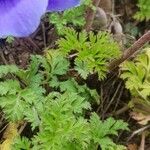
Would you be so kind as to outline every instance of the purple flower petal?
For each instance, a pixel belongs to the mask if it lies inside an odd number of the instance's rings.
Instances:
[[[0,0],[0,38],[3,37],[10,36],[8,35],[19,37],[24,37],[29,35],[35,31],[39,24],[41,16],[47,11],[45,10],[52,11],[62,11],[69,8],[79,5],[80,0]]]
[[[10,35],[18,37],[23,37],[27,36],[33,32],[35,31],[39,24],[41,16],[45,13],[48,4],[48,0],[0,0],[0,37],[5,37]]]
[[[50,11],[62,11],[68,9],[72,7],[74,7],[80,4],[80,0],[49,0],[49,2],[47,10]]]

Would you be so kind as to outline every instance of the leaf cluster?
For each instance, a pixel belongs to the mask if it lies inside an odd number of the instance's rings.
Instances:
[[[148,0],[138,0],[138,2],[137,6],[139,7],[139,11],[135,14],[134,18],[136,18],[136,19],[141,21],[146,20],[147,22],[150,18],[150,14],[149,16],[150,12],[150,6],[149,8],[150,4],[150,1]]]
[[[109,135],[118,135],[118,130],[128,130],[127,126],[126,122],[125,124],[122,120],[115,120],[112,118],[105,120],[105,122],[100,121],[100,120],[97,114],[95,113],[92,114],[90,120],[85,119],[81,116],[77,117],[75,114],[79,111],[77,107],[75,108],[76,105],[72,103],[66,103],[70,100],[63,99],[67,96],[63,95],[56,97],[56,101],[52,101],[51,105],[47,104],[46,110],[42,115],[42,122],[40,130],[41,130],[38,134],[33,137],[29,142],[28,139],[23,137],[22,140],[19,136],[15,141],[14,146],[13,148],[16,150],[23,149],[28,146],[34,150],[46,149],[55,150],[89,150],[94,149],[96,150],[99,146],[104,150],[123,150],[127,149],[124,146],[120,145],[116,145],[109,137]],[[76,108],[77,108],[77,112],[76,113]]]
[[[54,24],[59,34],[61,34],[61,32],[67,24],[73,24],[75,26],[80,27],[84,26],[85,22],[85,11],[88,4],[88,6],[92,5],[91,2],[91,0],[83,0],[80,2],[80,6],[67,10],[62,13],[57,13],[57,12],[49,14],[49,19],[50,23]]]
[[[119,48],[117,43],[113,41],[110,34],[106,32],[100,32],[96,35],[92,32],[89,33],[89,34],[85,31],[78,33],[73,29],[71,28],[67,28],[62,31],[64,35],[64,37],[57,41],[58,47],[58,49],[62,52],[64,56],[74,53],[72,52],[76,52],[77,57],[75,59],[75,70],[80,74],[82,78],[86,79],[89,74],[98,73],[99,79],[104,79],[105,76],[107,71],[107,66],[110,61],[118,57],[120,53]]]
[[[0,105],[8,121],[15,122],[22,121],[26,121],[31,124],[31,130],[33,133],[32,138],[17,136],[12,146],[12,150],[19,150],[23,149],[28,150],[39,150],[44,149],[57,150],[61,149],[62,150],[82,150],[80,149],[87,150],[96,149],[100,147],[104,150],[114,150],[118,149],[122,150],[125,148],[120,145],[116,145],[113,141],[109,136],[112,135],[116,136],[119,130],[127,130],[127,124],[120,120],[116,120],[112,118],[109,118],[103,122],[101,121],[99,117],[95,112],[86,117],[86,110],[91,111],[91,101],[98,101],[99,97],[95,90],[91,90],[84,84],[80,85],[75,79],[75,78],[68,75],[67,73],[69,69],[69,60],[60,53],[60,51],[55,50],[46,52],[44,56],[35,55],[31,57],[30,63],[26,69],[21,69],[16,66],[12,65],[0,66]]]
[[[121,75],[121,78],[125,80],[126,88],[129,89],[133,97],[137,98],[133,100],[135,100],[142,104],[142,105],[146,105],[150,106],[150,48],[146,48],[144,52],[145,53],[140,54],[134,61],[126,61],[121,67],[121,68],[123,72]]]

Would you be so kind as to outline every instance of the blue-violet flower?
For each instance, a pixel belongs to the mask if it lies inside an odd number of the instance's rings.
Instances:
[[[9,36],[22,37],[28,36],[35,31],[38,26],[40,22],[41,16],[46,12],[58,11],[62,11],[66,9],[68,9],[72,7],[78,6],[80,2],[80,0],[0,0],[0,38]]]

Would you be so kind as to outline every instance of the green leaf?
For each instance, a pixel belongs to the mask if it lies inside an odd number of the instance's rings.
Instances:
[[[17,66],[13,65],[0,65],[0,78],[1,78],[9,73],[15,73],[19,71],[17,70],[19,70]]]
[[[146,20],[147,22],[150,18],[150,14],[149,16],[150,13],[150,9],[149,7],[150,5],[150,1],[148,0],[138,0],[138,6],[140,10],[134,15],[134,19],[135,17],[136,19],[141,21]]]
[[[99,78],[100,79],[104,79],[106,75],[107,71],[107,68],[109,61],[116,58],[120,56],[119,47],[117,43],[113,41],[111,35],[105,32],[100,32],[96,35],[93,34],[95,33],[90,32],[88,35],[87,32],[83,31],[79,33],[75,32],[75,30],[71,28],[65,28],[63,32],[64,36],[64,38],[59,39],[57,42],[59,49],[65,57],[66,56],[73,52],[77,52],[77,56],[75,59],[75,68],[81,76],[81,77],[85,79],[88,75],[93,73],[98,72]]]
[[[150,61],[150,49],[148,48],[147,48],[144,53],[140,54],[134,61],[135,62],[127,61],[121,65],[121,68],[123,72],[120,77],[126,81],[126,88],[128,88],[133,96],[138,96],[145,100],[146,104],[149,100],[150,101],[149,97],[150,95]]]
[[[126,123],[121,120],[116,120],[112,118],[109,118],[107,119],[103,122],[100,120],[97,114],[93,113],[90,119],[91,132],[93,139],[95,143],[99,143],[102,149],[103,150],[107,150],[108,148],[108,150],[112,147],[116,146],[116,144],[107,136],[112,135],[116,135],[118,134],[118,130],[128,130],[127,123]]]
[[[8,81],[0,82],[0,95],[3,96],[7,94],[13,94],[13,95],[17,93],[20,89],[20,85],[18,81],[14,80],[6,80]]]
[[[31,150],[30,146],[31,148],[31,143],[28,138],[24,137],[20,138],[22,137],[19,137],[15,138],[12,145],[11,150],[22,150],[20,149],[25,150]]]

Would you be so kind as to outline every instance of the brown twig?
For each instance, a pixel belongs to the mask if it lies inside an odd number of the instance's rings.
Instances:
[[[141,133],[150,128],[150,124],[147,125],[133,132],[129,138],[128,138],[127,142],[128,142],[137,134]]]
[[[31,37],[27,37],[26,40],[35,48],[39,51],[41,51],[41,50],[38,46],[33,40]]]
[[[111,62],[109,66],[109,70],[111,71],[115,69],[117,67],[123,62],[131,57],[134,53],[140,51],[138,50],[144,46],[144,44],[145,44],[150,41],[150,30],[146,33],[134,43],[131,47],[124,51],[124,52],[121,57],[121,58],[118,59],[113,61],[114,62]]]
[[[5,58],[3,51],[0,50],[0,57],[5,65],[8,65],[9,64],[7,60]]]
[[[141,136],[142,138],[141,137],[141,142],[139,150],[145,150],[145,138],[146,134],[145,136],[146,132],[144,130]]]
[[[114,116],[116,116],[126,112],[128,109],[129,111],[129,107],[130,106],[126,105],[125,106],[121,108],[112,114]]]
[[[105,109],[103,113],[104,115],[110,107],[113,102],[115,99],[118,93],[118,92],[120,89],[122,85],[122,82],[120,82],[116,90],[109,103]]]
[[[126,112],[128,109],[129,111],[129,107],[130,106],[126,105],[124,106],[115,112],[114,113],[110,113],[106,114],[106,117],[118,116],[119,115]]]
[[[94,18],[95,12],[90,6],[88,9],[87,7],[86,19],[86,23],[84,27],[84,28],[88,33],[91,29],[91,28]],[[93,6],[98,7],[99,3],[100,3],[100,0],[93,0]]]
[[[25,121],[20,128],[18,132],[20,134],[21,134],[27,125],[27,122]]]
[[[45,26],[43,22],[41,24],[42,28],[43,38],[44,48],[46,48],[47,47],[46,42],[46,37],[45,30]]]

